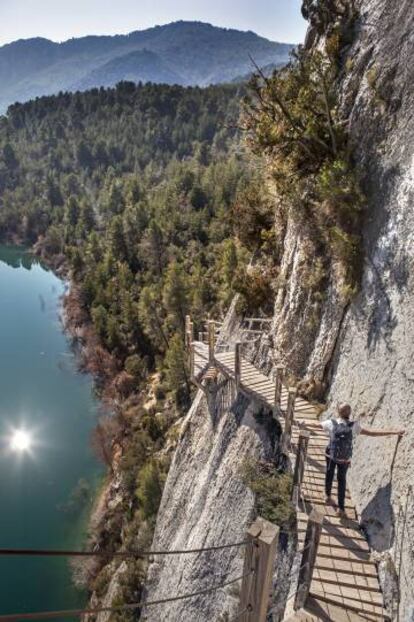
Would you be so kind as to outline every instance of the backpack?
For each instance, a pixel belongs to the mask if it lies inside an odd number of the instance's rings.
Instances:
[[[339,422],[334,419],[332,419],[333,430],[329,450],[330,458],[336,462],[348,462],[351,460],[353,448],[353,428],[354,422]]]

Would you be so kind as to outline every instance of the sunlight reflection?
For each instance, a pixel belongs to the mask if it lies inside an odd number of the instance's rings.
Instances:
[[[10,449],[17,452],[24,452],[29,451],[32,445],[32,440],[30,435],[27,431],[20,429],[22,430],[15,430],[12,435],[10,441]]]

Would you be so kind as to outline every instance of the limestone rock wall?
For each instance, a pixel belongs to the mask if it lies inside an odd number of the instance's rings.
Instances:
[[[407,434],[398,445],[395,437],[376,439],[361,437],[357,443],[350,477],[352,492],[362,522],[373,548],[381,560],[381,575],[388,604],[396,619],[400,592],[400,622],[414,621],[414,500],[410,488],[414,481],[414,119],[414,3],[410,0],[359,0],[360,17],[354,42],[346,52],[346,66],[339,84],[342,110],[349,121],[351,142],[368,200],[363,230],[365,259],[361,291],[349,307],[342,307],[333,287],[327,287],[321,322],[316,330],[305,323],[311,313],[299,269],[303,258],[300,247],[306,241],[300,231],[288,225],[285,236],[282,269],[284,284],[277,295],[273,336],[279,358],[300,377],[324,379],[328,386],[328,406],[333,407],[340,401],[349,401],[359,419],[363,411],[362,422],[377,427],[405,427]]]
[[[254,514],[254,497],[242,481],[241,471],[245,460],[255,456],[261,459],[272,459],[277,445],[278,425],[263,423],[257,416],[260,409],[258,405],[241,396],[236,397],[232,385],[221,378],[207,399],[200,390],[184,422],[180,441],[166,482],[152,548],[174,550],[205,547],[243,541]],[[212,587],[243,573],[244,548],[231,548],[192,555],[156,557],[150,568],[147,584],[147,599],[152,600]],[[240,583],[213,593],[159,607],[147,607],[143,619],[150,621],[189,621],[206,622],[226,620],[237,613]]]
[[[398,446],[395,437],[374,439],[362,436],[357,444],[351,474],[351,487],[361,519],[374,549],[383,553],[384,581],[389,583],[396,567],[401,595],[400,621],[414,621],[414,498],[409,494],[414,478],[414,130],[414,3],[404,0],[364,0],[361,4],[361,26],[357,40],[350,53],[353,69],[343,82],[343,106],[353,102],[350,112],[350,129],[359,164],[364,173],[364,180],[369,202],[364,230],[364,238],[366,258],[361,293],[347,312],[338,342],[332,373],[332,385],[329,397],[330,402],[349,401],[357,413],[366,412],[362,422],[377,427],[404,427],[408,431]]]

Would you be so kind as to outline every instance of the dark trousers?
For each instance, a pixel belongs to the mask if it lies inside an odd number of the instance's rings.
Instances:
[[[332,486],[336,467],[337,469],[338,491],[338,506],[340,510],[344,510],[345,508],[346,479],[347,473],[349,467],[349,463],[338,463],[327,456],[326,459],[326,467],[325,488],[326,496],[331,497]]]

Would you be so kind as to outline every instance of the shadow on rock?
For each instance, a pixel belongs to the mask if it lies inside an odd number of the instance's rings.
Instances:
[[[367,536],[370,546],[377,551],[382,552],[390,548],[392,542],[394,530],[394,514],[391,502],[391,484],[387,485],[379,489],[375,495],[363,510],[361,514],[361,526]]]

